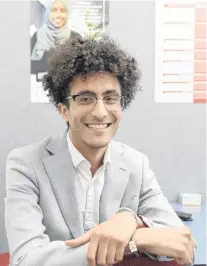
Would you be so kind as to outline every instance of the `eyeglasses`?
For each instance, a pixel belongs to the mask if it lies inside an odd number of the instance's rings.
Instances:
[[[78,106],[84,106],[92,109],[93,108],[94,108],[97,103],[98,99],[99,99],[103,100],[105,107],[108,111],[114,111],[123,110],[125,106],[125,101],[126,97],[125,96],[113,95],[107,95],[103,97],[98,97],[95,95],[90,95],[86,94],[82,95],[78,94],[76,95],[71,95],[65,98],[66,99],[72,99],[76,102]]]

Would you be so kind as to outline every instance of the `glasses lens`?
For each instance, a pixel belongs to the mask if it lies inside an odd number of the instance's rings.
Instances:
[[[124,105],[124,99],[122,97],[115,95],[111,95],[113,96],[108,96],[104,97],[104,102],[107,110],[112,111],[117,111],[122,110],[122,109]]]
[[[95,102],[96,100],[94,96],[90,95],[78,95],[75,99],[76,102],[81,105],[89,105]]]

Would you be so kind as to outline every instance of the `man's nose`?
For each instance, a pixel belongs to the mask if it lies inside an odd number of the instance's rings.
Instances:
[[[94,106],[92,113],[92,115],[100,119],[102,119],[109,114],[108,113],[108,112],[102,99],[98,99]]]

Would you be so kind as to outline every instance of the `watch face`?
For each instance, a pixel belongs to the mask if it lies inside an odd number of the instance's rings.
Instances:
[[[132,239],[129,243],[129,248],[132,253],[137,252],[138,251],[136,245],[135,241],[133,240]]]

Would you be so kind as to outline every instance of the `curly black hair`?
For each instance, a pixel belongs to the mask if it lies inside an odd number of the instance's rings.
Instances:
[[[51,57],[48,62],[48,71],[43,78],[43,87],[45,91],[47,91],[51,102],[57,107],[59,103],[68,104],[65,99],[69,94],[70,83],[76,75],[80,75],[84,80],[87,76],[89,74],[100,72],[109,72],[114,74],[119,81],[122,95],[125,96],[125,103],[124,108],[126,108],[134,98],[138,89],[140,88],[139,83],[140,77],[141,75],[136,60],[117,45],[113,40],[108,37],[103,37],[98,40],[91,38],[86,38],[79,37],[70,39],[58,47],[54,50]]]

